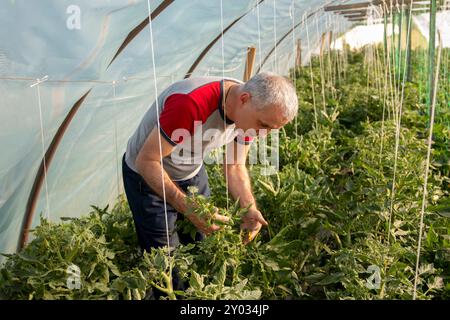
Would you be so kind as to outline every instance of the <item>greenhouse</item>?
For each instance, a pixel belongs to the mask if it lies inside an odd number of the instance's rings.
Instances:
[[[450,0],[39,0],[4,0],[0,5],[0,127],[0,300],[450,300]]]

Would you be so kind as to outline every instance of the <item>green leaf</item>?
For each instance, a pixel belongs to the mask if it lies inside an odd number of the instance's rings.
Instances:
[[[220,267],[219,271],[217,275],[217,281],[219,285],[223,286],[225,282],[226,278],[227,265],[226,262],[223,262]]]
[[[280,269],[280,268],[277,262],[273,261],[274,260],[268,259],[267,258],[263,260],[264,265],[266,266],[273,271],[279,271]]]
[[[201,290],[204,286],[203,277],[198,274],[197,272],[193,271],[192,270],[190,280],[189,282],[191,287],[196,290]]]
[[[248,282],[248,279],[243,279],[243,280],[239,282],[239,283],[235,285],[235,290],[239,292],[243,290],[244,290],[244,289]]]
[[[342,279],[344,278],[345,274],[341,272],[337,272],[327,276],[316,284],[319,285],[328,285],[341,282]]]
[[[255,289],[255,290],[248,291],[250,290],[244,290],[241,295],[242,300],[259,300],[261,296],[262,293],[260,289]]]
[[[109,261],[108,260],[107,264],[109,267],[111,271],[114,275],[119,277],[120,275],[121,277],[121,273],[117,267],[113,262]]]
[[[430,211],[437,213],[444,217],[450,218],[450,199],[446,199],[437,205],[433,206],[429,206],[427,209]]]
[[[272,184],[267,183],[260,179],[257,179],[257,181],[259,184],[265,191],[273,196],[275,196],[277,195],[277,191],[274,188]]]

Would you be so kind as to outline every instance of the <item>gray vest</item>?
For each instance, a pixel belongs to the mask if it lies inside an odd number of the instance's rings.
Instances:
[[[230,142],[239,134],[234,130],[235,124],[225,120],[222,109],[223,83],[223,79],[235,82],[241,84],[242,82],[233,78],[211,77],[194,77],[183,80],[174,83],[161,93],[158,97],[158,103],[159,113],[157,111],[156,102],[152,104],[148,111],[145,114],[137,129],[128,141],[125,159],[126,163],[133,171],[137,172],[135,164],[136,158],[148,136],[154,128],[158,126],[159,114],[164,109],[165,101],[170,95],[179,93],[183,94],[187,94],[201,86],[212,82],[221,81],[221,96],[219,100],[219,104],[214,112],[208,117],[206,121],[196,128],[193,135],[189,139],[185,139],[175,147],[172,153],[163,159],[163,167],[171,179],[175,181],[187,180],[196,175],[201,168],[204,159],[211,150],[218,148]]]

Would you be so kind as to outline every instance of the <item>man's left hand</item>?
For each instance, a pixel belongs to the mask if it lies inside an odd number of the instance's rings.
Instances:
[[[268,223],[264,218],[261,212],[258,210],[254,208],[250,208],[248,212],[242,219],[241,230],[245,230],[249,232],[248,237],[246,237],[243,241],[244,244],[247,244],[254,239],[259,232],[262,226],[266,226],[269,224]]]

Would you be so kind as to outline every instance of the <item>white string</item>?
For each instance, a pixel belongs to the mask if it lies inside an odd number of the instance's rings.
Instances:
[[[223,11],[223,1],[221,0],[220,1],[221,26],[221,43],[222,65],[222,81],[223,85],[222,98],[222,106],[224,115],[223,119],[225,134],[225,140],[227,136],[226,116],[225,103],[225,69],[224,46],[224,34]],[[227,144],[226,142],[224,147],[225,151],[224,162],[225,174],[226,194],[226,198],[227,210],[229,210],[229,194],[228,179],[227,156]]]
[[[316,15],[316,30],[320,45],[319,60],[320,67],[321,85],[322,100],[323,108],[323,112],[326,112],[326,100],[325,93],[324,72],[323,59],[323,55],[324,39],[323,35],[324,34],[320,35],[319,28],[319,19]]]
[[[400,131],[399,124],[397,117],[397,111],[395,106],[397,101],[396,94],[393,101],[393,112],[395,124],[396,125],[395,132],[395,138],[394,157],[393,178],[392,182],[391,191],[391,196],[390,207],[388,227],[388,244],[390,241],[390,233],[392,221],[393,209],[393,204],[395,196],[395,188],[397,165],[398,158],[399,138]],[[392,62],[393,68],[392,72],[393,72],[395,78],[395,61]],[[394,89],[396,85],[394,82]],[[389,77],[392,78],[392,75]]]
[[[393,111],[394,120],[397,124],[398,120],[398,109],[397,111],[399,98],[398,95],[398,91],[397,78],[396,74],[401,71],[397,71],[396,58],[396,51],[395,26],[394,21],[397,22],[397,19],[395,14],[394,16],[394,11],[395,9],[391,2],[392,27],[393,32],[392,41],[392,72],[394,91],[394,99],[395,99]],[[396,2],[396,7],[398,12],[398,2]]]
[[[292,20],[292,32],[293,52],[293,65],[294,69],[293,76],[293,81],[295,89],[297,91],[296,80],[297,64],[296,66],[298,52],[296,52],[295,33],[295,0],[292,0],[292,12],[291,16]],[[297,137],[297,124],[298,120],[296,116],[295,119],[295,133]],[[301,62],[300,60],[300,64],[301,66]],[[301,50],[301,48],[298,49]]]
[[[378,45],[376,45],[375,48],[376,68],[378,76],[377,79],[377,83],[378,93],[380,97],[383,93],[382,91],[383,89],[383,78],[382,63],[380,57],[380,49]],[[380,17],[382,17],[380,11],[377,10],[377,16],[380,20]],[[381,10],[381,9],[382,8],[378,9]]]
[[[333,22],[331,19],[331,14],[328,14],[329,29],[328,48],[329,77],[330,84],[331,88],[335,88],[336,81],[335,72],[336,69],[335,64],[335,60],[333,56],[332,46],[334,41],[333,38],[336,39],[337,31],[337,22]],[[336,99],[336,90],[332,89],[331,93],[333,98]],[[335,51],[334,54],[335,56]]]
[[[337,80],[340,85],[341,81],[341,51],[336,49],[336,40],[334,43],[335,54],[336,62],[336,66]],[[338,19],[338,32],[341,36],[341,38],[342,40],[344,36],[345,38],[345,34],[342,34],[342,28],[343,30],[342,24],[342,20],[340,19]]]
[[[401,51],[402,45],[402,30],[401,30],[403,26],[403,15],[404,11],[403,4],[403,0],[402,0],[401,7],[400,9],[400,6],[398,2],[397,3],[398,10],[400,11],[399,16],[399,46],[398,50],[399,74],[399,86],[400,84],[400,79],[401,75],[400,68],[401,70],[402,53],[402,49]]]
[[[393,178],[391,190],[391,200],[389,213],[388,220],[388,231],[387,244],[391,243],[390,242],[390,235],[393,206],[394,194],[395,190],[396,172],[398,153],[399,137],[397,133],[399,133],[399,123],[394,119],[396,125],[395,148]],[[395,103],[394,98],[392,95],[392,82],[390,64],[390,51],[388,46],[384,55],[387,59],[388,64],[386,68],[385,76],[385,91],[387,88],[387,75],[389,71],[389,80],[391,92],[391,97],[394,107]],[[380,170],[382,170],[381,163],[383,148],[384,124],[385,111],[385,107],[386,99],[384,99],[383,106],[383,113],[380,150],[379,156],[380,158]],[[384,274],[386,274],[387,265],[386,261],[385,252],[383,251],[382,255]],[[380,297],[382,298],[384,294],[383,288],[380,293]],[[392,2],[391,4],[391,18],[392,16]],[[394,31],[392,28],[392,36],[394,35]],[[393,26],[393,23],[390,24]],[[386,58],[385,61],[386,64]],[[392,112],[395,113],[395,111]]]
[[[415,273],[415,277],[413,295],[413,300],[415,300],[417,293],[418,273],[421,247],[423,228],[424,213],[426,204],[427,188],[428,177],[430,164],[431,153],[431,149],[435,112],[436,98],[438,89],[439,73],[441,59],[442,43],[441,37],[438,31],[439,45],[437,61],[436,72],[434,82],[434,86],[433,99],[431,108],[430,123],[427,152],[426,164],[424,178],[423,193],[421,210],[420,221],[419,235],[417,252]]]
[[[330,18],[331,20],[331,15],[327,13],[326,18],[326,28],[328,37],[327,37],[326,41],[327,41],[326,45],[327,49],[327,57],[328,67],[326,71],[328,72],[327,79],[326,79],[328,82],[328,86],[332,88],[332,82],[331,55],[331,40],[332,36],[331,27],[332,24]],[[334,98],[334,92],[335,91],[331,90],[331,93]]]
[[[380,157],[380,170],[382,170],[381,166],[383,150],[384,129],[385,121],[385,116],[386,106],[388,95],[388,94],[387,65],[386,59],[387,47],[383,52],[383,61],[380,60],[380,75],[381,77],[381,72],[383,72],[383,79],[382,83],[384,84],[383,105],[382,117],[381,130],[381,134],[380,153],[379,151]],[[384,31],[385,34],[382,36],[386,36],[386,40],[387,38],[387,22],[386,20],[386,25]],[[386,15],[386,11],[381,8],[382,12]]]
[[[156,70],[154,50],[153,33],[153,29],[152,24],[150,0],[147,0],[148,8],[149,29],[150,33],[151,55],[152,59],[153,75],[155,95],[155,102],[157,114],[157,123],[158,133],[160,133],[160,126],[159,115],[160,115],[159,106],[157,84]],[[161,175],[163,191],[163,195],[165,218],[166,228],[167,244],[169,259],[171,255],[170,244],[169,229],[168,225],[167,206],[166,198],[164,177],[163,166],[162,149],[161,136],[162,135],[158,134],[159,138],[160,166],[161,164]],[[171,279],[172,272],[171,267],[172,269],[172,264],[169,263],[169,276]]]
[[[312,52],[310,43],[309,32],[309,27],[307,23],[306,22],[306,15],[307,13],[306,10],[302,18],[302,22],[303,26],[305,26],[307,38],[307,43],[309,55],[309,66],[310,70],[311,88],[313,103],[314,115],[315,127],[318,128],[317,113],[316,103],[315,92],[314,79],[313,75],[312,62]]]
[[[366,92],[367,100],[369,97],[369,90],[370,76],[371,56],[370,58],[371,50],[371,46],[366,46],[364,52],[365,50],[364,60],[365,66],[366,64],[367,74]]]
[[[403,70],[403,78],[401,83],[402,87],[399,105],[398,108],[399,108],[398,113],[396,119],[396,132],[395,141],[394,164],[394,170],[393,181],[391,191],[391,201],[389,222],[388,237],[388,244],[390,237],[390,228],[392,219],[393,209],[393,204],[395,196],[395,187],[397,166],[398,152],[400,141],[400,133],[401,127],[402,111],[404,95],[405,82],[406,78],[407,62],[407,55],[405,55],[405,62]],[[407,35],[411,32],[411,19],[412,21],[411,14],[408,23]],[[407,36],[407,47],[409,44],[409,37]],[[399,65],[401,65],[401,60],[399,60]],[[402,76],[401,72],[399,72],[399,76]],[[410,5],[412,8],[412,1]]]
[[[117,109],[116,111],[114,107],[114,132],[115,152],[115,158],[116,168],[117,188],[117,193],[118,199],[120,196],[120,176],[119,171],[120,173],[119,166],[118,143],[117,119]],[[114,81],[112,82],[113,92],[113,105],[116,106],[116,82]]]
[[[395,121],[395,111],[394,113],[395,105],[395,91],[394,86],[392,81],[393,67],[391,66],[393,62],[392,59],[391,54],[392,56],[393,49],[394,29],[393,10],[392,3],[390,3],[390,7],[389,8],[386,4],[386,10],[389,10],[390,24],[391,36],[389,40],[388,39],[389,42],[387,46],[387,51],[388,73],[389,77],[390,99],[390,103],[391,101],[390,107],[392,108],[389,108],[389,103],[388,106],[388,118],[391,118],[391,111],[392,113],[392,117]]]
[[[274,67],[273,69],[275,73],[278,73],[278,68],[277,49],[277,37],[276,32],[277,34],[276,23],[276,0],[273,0],[273,19],[274,37],[274,61],[273,65]]]
[[[41,137],[42,155],[44,170],[45,196],[46,194],[46,204],[47,212],[45,216],[48,221],[50,217],[50,208],[49,197],[47,177],[47,169],[45,153],[44,130],[43,123],[42,110],[41,97],[40,88],[40,84],[48,80],[48,76],[44,76],[44,77],[40,79],[36,79],[36,83],[35,83],[30,86],[31,88],[35,86],[36,86],[38,99],[39,116],[40,122],[40,133]]]
[[[261,71],[262,63],[262,55],[261,40],[260,21],[260,13],[259,9],[260,5],[259,0],[256,0],[257,4],[256,9],[257,7],[257,16],[258,34],[258,45],[259,55],[258,53],[259,59],[259,69],[257,70]]]
[[[394,159],[393,179],[391,191],[391,200],[389,217],[388,226],[388,234],[387,243],[390,244],[390,238],[392,221],[393,209],[393,204],[395,196],[395,187],[397,166],[398,154],[398,150],[400,142],[400,131],[401,127],[402,111],[404,92],[405,83],[406,77],[407,63],[407,55],[405,55],[405,62],[403,71],[402,88],[401,96],[398,108],[398,114],[394,119],[396,126],[395,144]],[[412,15],[410,15],[408,23],[407,36],[407,48],[409,44],[409,39],[408,35],[411,30],[411,25]],[[387,266],[384,262],[384,266],[385,274]],[[401,65],[401,60],[399,60],[399,65]],[[394,115],[397,111],[393,110]],[[385,262],[385,258],[383,254],[383,259]],[[400,75],[398,76],[401,77],[401,72],[399,71]],[[412,8],[412,1],[411,6]],[[396,87],[396,85],[393,86]]]
[[[110,84],[110,81],[95,80],[93,79],[91,80],[45,80],[45,82],[52,83],[99,83]],[[5,76],[0,76],[0,80],[21,81],[25,81],[36,80],[35,78],[29,77],[17,76],[3,75]],[[34,86],[33,87],[37,85],[37,83],[36,83],[32,85]]]
[[[408,53],[406,53],[404,59],[403,78],[401,83],[402,87],[400,104],[399,119],[399,124],[401,123],[402,109],[404,98],[405,84],[406,80],[407,64]],[[412,16],[410,13],[408,21],[406,37],[407,37],[406,42],[406,48],[408,48],[410,39],[409,35],[411,32],[411,26]],[[412,3],[411,1],[410,6],[410,11],[412,8]],[[401,59],[399,59],[399,63],[401,66]],[[401,46],[399,50],[401,53]],[[403,9],[402,11],[402,17],[403,15]]]
[[[291,17],[292,23],[292,36],[293,54],[294,70],[295,72],[296,66],[296,58],[297,56],[295,38],[295,0],[292,0],[292,9],[290,17]],[[296,77],[294,71],[294,84],[295,86]]]
[[[122,77],[121,79],[109,80],[88,79],[82,80],[72,80],[50,79],[44,81],[50,83],[87,83],[104,84],[111,85],[113,80],[117,85],[121,82],[126,82],[134,80],[148,80],[153,76],[144,77],[140,77],[134,76],[136,77]],[[0,76],[0,80],[15,81],[36,81],[36,79],[31,77],[11,76],[6,75],[4,76]],[[159,74],[157,78],[172,78],[174,75],[165,75]],[[37,85],[36,83],[29,87],[33,87]]]

